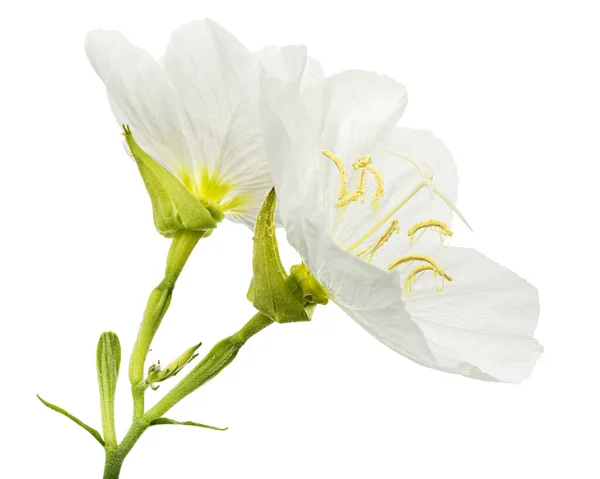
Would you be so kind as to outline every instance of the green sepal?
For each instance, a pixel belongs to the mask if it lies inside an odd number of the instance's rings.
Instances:
[[[170,172],[141,149],[134,139],[130,129],[127,125],[123,125],[125,139],[136,162],[152,202],[154,222],[159,233],[166,237],[173,237],[175,233],[182,230],[193,231],[209,231],[215,228],[218,222],[223,219],[223,212],[215,205],[211,204],[207,201],[194,195]]]
[[[254,279],[252,278],[246,295],[247,299],[252,303],[254,303]]]
[[[149,368],[148,372],[147,383],[152,384],[163,381],[178,374],[183,368],[186,365],[199,355],[195,351],[200,347],[202,343],[199,343],[189,348],[177,358],[169,364],[166,368],[162,369],[160,367],[160,362],[156,365],[155,363]]]
[[[68,418],[80,426],[93,436],[104,448],[105,443],[100,433],[95,429],[86,424],[82,421],[65,410],[53,404],[46,401],[38,395],[36,395],[39,400],[48,408],[61,414]]]
[[[102,418],[104,437],[105,442],[110,446],[116,446],[115,422],[114,417],[114,407],[115,395],[121,359],[121,348],[119,340],[117,336],[114,332],[103,332],[98,342],[96,358],[97,360],[97,371],[100,395],[101,414]]]
[[[162,417],[152,420],[149,424],[150,426],[159,425],[178,425],[191,426],[221,431],[226,431],[229,427],[221,428],[217,427],[199,423],[188,421],[181,422],[166,418]]]
[[[275,230],[274,217],[276,202],[275,190],[271,189],[267,195],[258,215],[255,227],[254,238],[253,267],[252,293],[247,295],[252,298],[254,307],[274,321],[280,323],[303,321],[310,321],[303,305],[290,289],[286,273],[281,261],[278,249]]]
[[[305,264],[302,263],[297,265],[292,266],[290,270],[290,279],[294,281],[297,286],[304,301],[310,304],[320,304],[325,305],[328,303],[329,299],[328,293],[313,275]]]

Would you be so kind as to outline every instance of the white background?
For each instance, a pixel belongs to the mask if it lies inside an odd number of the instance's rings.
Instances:
[[[4,2],[0,10],[0,187],[1,375],[0,477],[100,478],[104,452],[87,433],[37,402],[36,392],[100,428],[95,367],[95,345],[100,331],[115,330],[121,338],[126,362],[148,294],[161,278],[168,242],[153,230],[149,201],[135,166],[123,152],[119,130],[109,110],[102,84],[88,63],[82,46],[86,31],[96,28],[118,29],[137,44],[160,56],[174,27],[191,20],[211,16],[254,51],[268,44],[304,43],[330,74],[353,67],[389,74],[406,85],[411,99],[401,125],[433,130],[453,151],[461,179],[459,205],[476,232],[457,231],[455,244],[473,246],[527,278],[540,289],[542,311],[537,336],[547,349],[530,380],[519,386],[484,383],[425,369],[381,346],[332,305],[317,311],[313,323],[271,327],[253,339],[223,374],[177,406],[169,416],[230,427],[228,432],[165,426],[148,430],[125,463],[123,479],[181,477],[196,478],[488,478],[599,478],[598,339],[600,331],[598,229],[600,94],[598,14],[595,1],[380,1],[348,2],[308,1],[70,2]],[[149,359],[167,361],[194,342],[203,341],[202,351],[240,327],[253,312],[244,295],[251,275],[251,231],[227,222],[198,247],[181,278]],[[130,399],[124,366],[117,397],[118,432],[122,437],[129,423]],[[287,265],[298,259],[289,247],[281,245]],[[149,393],[151,404],[164,392]]]

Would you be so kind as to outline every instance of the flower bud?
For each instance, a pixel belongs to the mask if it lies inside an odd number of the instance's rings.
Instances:
[[[147,380],[148,384],[152,385],[155,383],[161,382],[176,375],[187,364],[193,360],[197,355],[196,350],[200,347],[202,343],[193,346],[188,349],[177,358],[169,364],[166,368],[162,369],[160,365],[160,361],[156,364],[149,367]]]

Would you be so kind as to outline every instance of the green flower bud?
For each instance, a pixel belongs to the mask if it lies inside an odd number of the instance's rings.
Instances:
[[[114,404],[115,394],[121,359],[121,348],[119,340],[116,334],[112,332],[104,332],[100,337],[97,347],[97,371],[99,386],[104,439],[107,447],[111,448],[116,447],[117,443],[115,430],[114,409]]]
[[[202,343],[193,346],[188,349],[177,358],[169,364],[166,368],[162,369],[160,365],[160,360],[157,364],[153,364],[148,370],[147,383],[151,385],[165,380],[176,375],[184,366],[192,361],[197,355],[196,350],[200,347]]]

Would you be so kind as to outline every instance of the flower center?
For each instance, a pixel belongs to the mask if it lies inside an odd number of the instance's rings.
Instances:
[[[386,244],[394,234],[400,232],[399,220],[391,218],[423,188],[429,189],[431,196],[439,196],[457,215],[470,228],[465,218],[447,196],[433,184],[434,173],[427,165],[391,150],[384,150],[412,164],[420,174],[420,180],[410,192],[395,206],[376,222],[376,224],[345,250],[352,252],[375,235],[380,228],[387,224],[385,231],[356,253],[357,257],[365,260],[370,263],[378,250]],[[342,160],[329,150],[322,150],[323,155],[332,160],[339,172],[341,184],[335,207],[342,211],[351,203],[359,201],[364,204],[365,198],[365,190],[368,172],[376,182],[375,192],[371,200],[370,205],[373,212],[377,211],[380,206],[380,198],[384,196],[384,180],[380,173],[372,166],[373,160],[370,155],[359,156],[356,162],[352,165],[354,170],[360,171],[355,188],[351,192],[348,187],[348,176]],[[400,266],[416,262],[420,263],[406,276],[404,283],[404,290],[407,296],[411,294],[413,286],[425,272],[431,271],[436,279],[439,275],[442,279],[441,287],[435,286],[438,292],[443,289],[445,280],[452,281],[452,277],[445,272],[438,262],[429,256],[420,254],[409,254],[399,258],[387,265],[390,272]],[[443,221],[431,219],[414,224],[408,231],[410,244],[414,244],[426,230],[430,229],[439,233],[441,242],[445,246],[444,239],[454,234]]]
[[[223,212],[240,212],[247,208],[250,202],[250,198],[248,194],[232,194],[234,189],[234,184],[221,176],[215,171],[202,170],[199,174],[195,175],[190,174],[189,170],[182,168],[178,173],[179,178],[189,191],[198,197],[202,198],[214,205]]]

